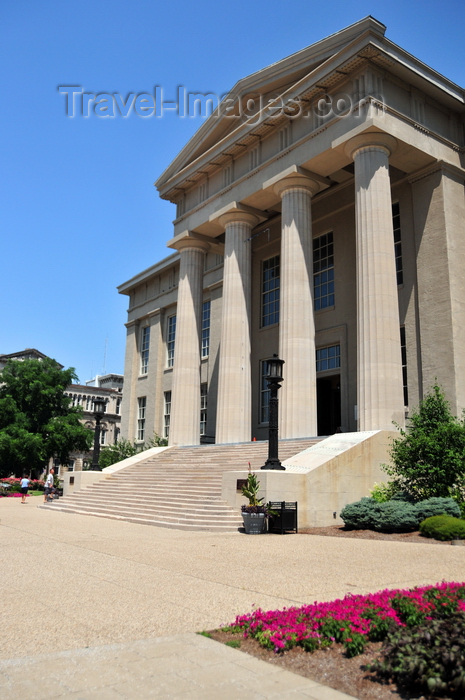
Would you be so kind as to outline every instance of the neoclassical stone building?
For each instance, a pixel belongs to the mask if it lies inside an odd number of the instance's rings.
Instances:
[[[285,362],[280,400],[280,438],[392,429],[392,421],[403,424],[406,412],[438,380],[457,414],[465,407],[465,303],[464,90],[387,39],[383,24],[369,17],[301,51],[239,81],[155,183],[161,196],[177,205],[173,234],[167,244],[175,252],[120,286],[118,291],[129,296],[122,436],[145,440],[154,432],[169,437],[170,444],[198,444],[201,440],[231,443],[266,438],[268,417],[267,362],[276,352]]]
[[[94,432],[96,423],[94,403],[94,399],[103,399],[105,403],[105,413],[100,424],[100,447],[110,446],[117,442],[121,431],[121,409],[124,379],[122,375],[116,374],[106,374],[104,375],[97,375],[94,379],[87,381],[85,385],[73,384],[67,388],[66,395],[70,398],[72,406],[80,406],[83,411],[82,422]],[[91,466],[93,457],[93,448],[87,453],[81,453],[75,452],[70,454],[67,469],[71,471],[78,471]],[[58,468],[60,475],[63,471],[62,466],[55,462],[55,467]]]

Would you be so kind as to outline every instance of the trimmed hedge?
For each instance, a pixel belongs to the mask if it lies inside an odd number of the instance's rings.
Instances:
[[[451,498],[432,498],[416,503],[397,500],[392,500],[382,503],[377,502],[372,498],[364,497],[359,501],[345,506],[340,515],[348,529],[367,529],[390,532],[406,532],[418,529],[421,522],[426,518],[439,515],[460,516],[460,509],[455,501]]]
[[[445,515],[439,515],[437,516],[429,517],[420,524],[420,531],[422,535],[439,540],[444,541],[459,539],[465,539],[465,520]]]

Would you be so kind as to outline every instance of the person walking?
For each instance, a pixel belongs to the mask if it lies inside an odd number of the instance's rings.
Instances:
[[[25,475],[27,474],[23,474],[23,478],[21,480],[21,484],[20,488],[21,494],[21,504],[26,503],[26,498],[28,491],[28,490],[30,483],[30,479]]]
[[[47,476],[44,486],[44,503],[46,503],[51,495],[53,491],[54,479],[54,470],[55,469],[51,468],[48,475]]]

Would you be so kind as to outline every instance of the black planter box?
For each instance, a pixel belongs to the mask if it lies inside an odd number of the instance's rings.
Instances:
[[[298,512],[298,506],[297,502],[269,502],[267,507],[277,515],[270,515],[269,519],[268,532],[275,533],[283,534],[287,531],[293,531],[298,532],[298,522],[297,518]]]

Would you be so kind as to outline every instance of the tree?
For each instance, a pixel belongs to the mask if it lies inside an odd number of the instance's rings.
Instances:
[[[442,391],[436,384],[432,390],[420,403],[418,410],[414,410],[409,420],[410,424],[406,430],[400,429],[401,437],[394,439],[391,450],[392,465],[384,465],[385,471],[393,478],[392,483],[396,489],[406,491],[419,500],[435,497],[444,497],[451,496],[461,505],[465,500],[465,419],[460,420],[453,415]]]
[[[72,450],[88,451],[92,443],[93,432],[81,424],[82,412],[81,407],[72,407],[70,399],[64,393],[66,389],[77,377],[73,368],[63,370],[54,359],[46,358],[42,360],[30,359],[22,361],[10,360],[0,374],[0,478],[14,472],[18,477],[24,472],[38,471],[43,469],[50,458],[55,457],[62,463],[66,462]]]

